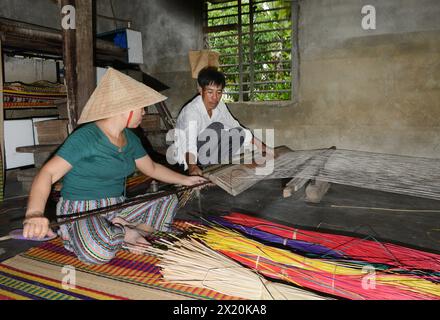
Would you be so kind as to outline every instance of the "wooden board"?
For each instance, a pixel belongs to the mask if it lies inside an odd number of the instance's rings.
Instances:
[[[235,196],[250,188],[258,182],[268,177],[268,176],[274,172],[270,170],[265,174],[266,163],[262,164],[262,156],[256,158],[254,162],[248,163],[251,161],[245,161],[245,163],[239,164],[224,165],[217,169],[203,174],[204,176],[230,194]],[[287,161],[289,161],[289,156],[294,152],[286,146],[281,146],[274,149],[276,154],[274,164],[275,168],[279,164],[281,165]]]

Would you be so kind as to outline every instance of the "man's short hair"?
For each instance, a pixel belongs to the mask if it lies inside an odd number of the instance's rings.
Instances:
[[[202,69],[201,69],[198,75],[197,79],[198,83],[201,88],[205,88],[206,86],[213,85],[221,86],[222,90],[224,88],[226,83],[225,76],[222,72],[221,72],[215,67],[206,67]]]

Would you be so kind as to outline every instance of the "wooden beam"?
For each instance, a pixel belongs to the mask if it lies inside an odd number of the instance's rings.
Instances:
[[[78,80],[76,65],[76,29],[66,29],[62,28],[62,39],[63,55],[65,84],[67,91],[67,106],[69,122],[69,132],[73,131],[76,126],[78,118],[77,109],[77,102]],[[61,13],[61,9],[65,6],[70,5],[76,8],[75,0],[60,0],[60,9],[61,19],[63,19],[63,14]]]
[[[3,37],[3,48],[15,47],[19,49],[37,50],[43,52],[53,52],[62,54],[62,45],[63,39],[61,30],[41,26],[17,21],[0,17],[0,31]],[[100,39],[96,39],[96,53],[102,56],[102,60],[116,60],[125,61],[127,50],[116,46],[111,42]]]
[[[316,180],[312,183],[309,183],[306,188],[305,191],[306,196],[305,200],[306,202],[315,203],[320,203],[320,202],[325,194],[326,194],[330,187],[330,183],[329,183],[325,181]]]
[[[292,196],[292,194],[296,192],[302,188],[309,180],[309,179],[297,177],[294,177],[296,178],[291,179],[286,185],[283,190],[283,196],[284,198]]]

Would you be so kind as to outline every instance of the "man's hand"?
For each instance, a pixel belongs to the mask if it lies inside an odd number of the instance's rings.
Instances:
[[[200,176],[185,176],[184,181],[181,183],[186,186],[190,186],[200,184],[208,181],[204,178]]]
[[[272,159],[276,158],[276,153],[274,149],[270,147],[269,147],[266,145],[264,145],[264,150],[263,150],[265,153],[265,157],[268,159]]]
[[[192,176],[202,176],[203,173],[201,169],[196,165],[192,165],[190,164],[188,168],[189,170],[189,175]]]
[[[51,237],[55,235],[53,231],[49,227],[49,220],[42,214],[34,214],[30,215],[24,220],[23,225],[23,236],[26,238],[36,238],[40,239],[47,236]]]
[[[266,157],[266,159],[274,159],[276,156],[275,150],[264,143],[258,139],[254,137],[253,139],[253,143],[261,153],[261,155]]]

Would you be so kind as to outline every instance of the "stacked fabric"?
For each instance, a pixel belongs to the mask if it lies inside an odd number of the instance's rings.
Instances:
[[[4,108],[18,108],[41,107],[49,107],[54,106],[59,101],[65,99],[67,95],[66,91],[66,87],[62,84],[42,80],[30,84],[26,84],[21,82],[5,82],[3,91],[4,97]]]

